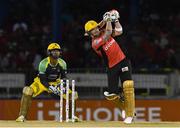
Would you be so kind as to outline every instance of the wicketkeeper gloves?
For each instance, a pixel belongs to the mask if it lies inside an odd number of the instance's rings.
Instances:
[[[55,86],[51,85],[51,87],[50,85],[48,89],[53,93],[57,95],[60,95],[60,88],[59,90],[58,86]]]

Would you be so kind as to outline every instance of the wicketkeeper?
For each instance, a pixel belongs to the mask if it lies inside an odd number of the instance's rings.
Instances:
[[[129,59],[126,56],[119,45],[113,37],[119,36],[123,33],[122,27],[118,19],[120,18],[119,14],[117,10],[112,10],[108,12],[106,12],[103,16],[103,20],[98,24],[96,21],[92,20],[86,22],[85,27],[85,35],[91,36],[92,40],[92,47],[95,52],[101,57],[103,58],[106,64],[108,69],[107,73],[108,77],[108,91],[104,92],[104,94],[107,100],[109,100],[113,102],[122,110],[125,124],[126,123],[131,123],[133,120],[134,115],[135,111],[135,104],[134,87],[134,83],[132,79],[131,66]],[[119,82],[119,78],[121,79],[122,87],[122,93],[118,88]],[[115,28],[112,28],[112,24],[114,24]],[[104,25],[106,29],[101,29],[103,28]]]
[[[21,104],[20,108],[19,117],[15,120],[18,122],[24,122],[26,118],[27,114],[31,104],[32,98],[37,96],[43,92],[45,91],[49,93],[53,93],[57,95],[61,94],[60,93],[60,87],[59,87],[61,79],[66,79],[67,67],[66,62],[61,58],[60,58],[62,51],[60,45],[57,43],[52,43],[48,46],[47,51],[48,57],[47,57],[40,62],[39,67],[39,73],[37,77],[35,78],[33,83],[29,86],[24,87],[23,90],[23,94],[21,100]],[[78,97],[78,95],[76,91],[75,96],[75,101]],[[79,120],[75,115],[75,121],[79,121]],[[66,98],[65,93],[63,96],[64,100]],[[71,113],[70,111],[69,116],[71,119]],[[69,91],[70,95],[72,92],[70,89]],[[71,102],[72,101],[68,102],[71,103]],[[70,105],[69,105],[70,107],[72,106]]]

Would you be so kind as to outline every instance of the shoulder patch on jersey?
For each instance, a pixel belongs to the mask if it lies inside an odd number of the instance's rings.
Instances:
[[[48,64],[48,58],[46,58],[42,60],[39,64],[39,70],[38,68],[39,72],[45,72]]]
[[[59,66],[63,66],[61,67],[66,70],[67,69],[67,65],[65,61],[63,59],[59,58],[58,61],[58,63],[61,65]]]

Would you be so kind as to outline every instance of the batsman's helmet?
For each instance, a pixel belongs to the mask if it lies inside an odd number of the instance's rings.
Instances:
[[[97,22],[93,20],[89,20],[88,23],[87,21],[84,27],[85,28],[85,32],[89,32],[90,31],[98,26],[98,23]]]

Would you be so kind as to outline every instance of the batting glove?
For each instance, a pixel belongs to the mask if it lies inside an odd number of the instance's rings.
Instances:
[[[112,22],[114,22],[118,21],[118,18],[120,18],[119,12],[116,10],[114,9],[110,11],[110,16],[112,20]]]
[[[103,21],[107,22],[108,21],[112,21],[111,17],[111,13],[110,12],[106,12],[103,16]]]

